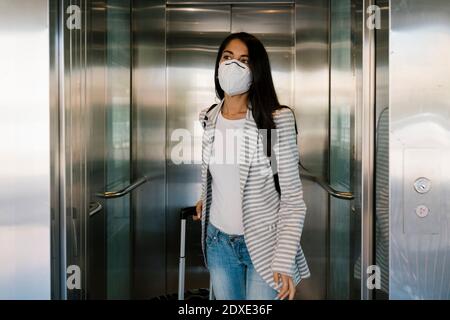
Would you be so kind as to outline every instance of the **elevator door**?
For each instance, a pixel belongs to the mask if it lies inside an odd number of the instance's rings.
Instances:
[[[59,6],[59,14],[64,18],[59,26],[61,34],[61,69],[64,73],[61,77],[61,100],[60,118],[62,122],[60,136],[62,153],[61,157],[62,207],[65,214],[60,217],[62,224],[61,237],[63,250],[60,286],[62,298],[75,299],[125,299],[130,297],[132,273],[132,222],[129,192],[118,192],[132,183],[131,84],[131,1],[111,0],[90,2],[92,1],[62,1]]]
[[[102,95],[103,108],[98,107],[93,115],[96,123],[101,125],[93,125],[88,145],[91,151],[88,155],[88,165],[92,174],[89,183],[89,196],[93,205],[87,225],[88,231],[87,242],[88,270],[87,299],[127,299],[131,297],[132,274],[132,234],[131,193],[122,191],[133,184],[132,173],[132,137],[131,122],[132,116],[131,93],[131,64],[132,60],[131,41],[131,0],[107,0],[92,5],[90,9],[91,15],[92,37],[88,37],[87,46],[94,53],[87,56],[91,74],[97,74],[102,81],[91,83],[87,95],[93,99]],[[102,64],[95,64],[99,56],[103,57]],[[96,204],[102,204],[102,209],[96,208]],[[95,14],[96,10],[104,14]],[[107,10],[100,11],[101,7]]]

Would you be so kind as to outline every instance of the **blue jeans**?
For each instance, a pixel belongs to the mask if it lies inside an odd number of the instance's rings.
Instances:
[[[255,269],[253,265],[246,246],[243,235],[230,235],[221,231],[210,223],[207,225],[206,248],[206,254],[208,267],[210,274],[214,296],[219,300],[276,300],[278,292],[262,279]]]

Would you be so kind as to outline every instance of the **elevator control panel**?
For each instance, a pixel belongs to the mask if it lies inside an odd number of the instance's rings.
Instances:
[[[403,202],[404,232],[412,234],[439,234],[441,226],[440,222],[441,208],[440,210],[441,202],[440,185],[442,177],[441,162],[442,157],[441,150],[432,148],[405,148],[403,156]],[[433,159],[431,164],[429,159]]]

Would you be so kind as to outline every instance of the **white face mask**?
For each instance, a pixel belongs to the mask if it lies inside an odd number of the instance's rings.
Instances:
[[[218,76],[220,85],[224,92],[231,96],[241,94],[248,91],[252,82],[252,75],[249,67],[245,64],[235,59],[226,60],[220,63],[218,70]]]

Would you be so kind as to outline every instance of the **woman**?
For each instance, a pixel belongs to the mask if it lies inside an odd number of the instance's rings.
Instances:
[[[265,299],[294,299],[296,285],[304,278],[309,277],[309,270],[300,245],[300,238],[306,211],[298,168],[298,151],[296,137],[295,119],[292,110],[280,106],[274,88],[267,52],[260,41],[249,33],[240,32],[228,36],[220,46],[215,67],[215,91],[222,102],[201,111],[199,119],[204,128],[202,148],[202,195],[197,204],[197,215],[194,220],[202,220],[202,247],[206,264],[210,272],[214,295],[218,299]],[[264,129],[274,129],[272,136],[276,136],[271,161],[268,157],[265,140],[263,136]],[[276,163],[279,183],[275,182],[271,164]],[[276,191],[279,184],[280,194]]]

